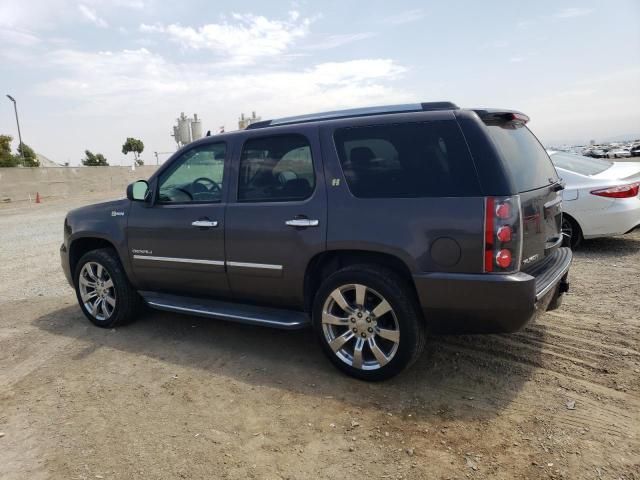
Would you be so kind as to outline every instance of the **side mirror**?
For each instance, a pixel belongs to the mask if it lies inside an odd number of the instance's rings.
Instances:
[[[135,201],[146,201],[148,196],[149,188],[148,182],[144,180],[140,180],[135,182],[128,185],[126,191],[126,195],[128,200]]]

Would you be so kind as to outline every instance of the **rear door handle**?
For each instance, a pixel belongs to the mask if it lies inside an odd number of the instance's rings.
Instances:
[[[195,227],[202,228],[216,227],[218,226],[218,222],[217,221],[203,220],[195,220],[197,221],[193,221],[191,225]]]
[[[285,223],[286,225],[294,227],[314,227],[319,225],[319,221],[315,219],[309,219],[300,218],[296,219],[288,220]]]

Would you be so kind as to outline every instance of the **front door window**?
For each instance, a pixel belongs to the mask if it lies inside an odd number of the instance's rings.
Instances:
[[[219,203],[222,199],[224,164],[225,152],[226,148],[224,143],[202,145],[191,149],[184,153],[171,167],[161,174],[159,182],[158,202],[162,204],[207,203]]]

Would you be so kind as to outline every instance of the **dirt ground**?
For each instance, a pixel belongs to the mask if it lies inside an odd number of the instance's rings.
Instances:
[[[576,254],[571,276],[572,286],[560,310],[546,314],[518,334],[431,338],[424,355],[409,371],[386,383],[368,384],[342,376],[324,358],[308,332],[285,332],[158,312],[148,312],[134,324],[113,331],[93,328],[81,313],[58,265],[64,213],[70,208],[96,199],[46,202],[38,206],[0,206],[0,479],[259,479],[374,478],[441,479],[489,478],[640,479],[640,233],[588,242]]]

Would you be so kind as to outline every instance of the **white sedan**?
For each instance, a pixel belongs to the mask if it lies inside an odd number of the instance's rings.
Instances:
[[[562,230],[569,245],[574,249],[584,239],[624,234],[640,227],[640,162],[614,162],[604,159],[591,158],[558,151],[549,151],[550,157],[566,186],[563,192],[563,221]]]

